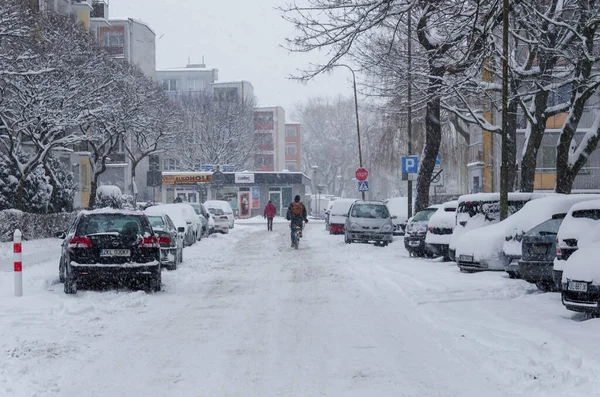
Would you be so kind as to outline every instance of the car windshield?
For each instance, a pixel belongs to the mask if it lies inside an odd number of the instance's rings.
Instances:
[[[417,213],[412,220],[414,222],[419,222],[428,221],[431,217],[437,210],[438,209],[426,209]]]
[[[500,220],[500,201],[469,201],[467,202],[460,202],[457,209],[457,213],[465,213],[472,217],[478,214],[483,214],[488,221],[496,222]],[[511,215],[520,210],[527,202],[523,200],[510,200],[508,204],[508,214]]]
[[[149,219],[152,226],[153,227],[164,227],[165,225],[165,223],[162,217],[160,216],[148,216],[148,220]]]
[[[564,218],[554,218],[547,220],[536,226],[527,232],[526,235],[531,236],[542,235],[540,236],[549,235],[557,235],[561,224],[562,224]]]
[[[388,210],[386,206],[382,204],[381,205],[375,204],[356,204],[352,207],[351,216],[357,218],[369,218],[373,219],[382,218],[388,218],[389,214]]]
[[[595,220],[600,220],[600,209],[582,209],[584,210],[579,210],[573,211],[572,216],[574,218],[585,218]]]
[[[208,211],[212,214],[217,216],[224,215],[225,213],[222,209],[216,208],[208,208]]]
[[[200,205],[196,204],[190,204],[194,210],[197,215],[201,215],[202,214],[201,207]]]
[[[110,214],[94,214],[92,215],[84,216],[79,224],[77,233],[86,236],[97,234],[140,234],[144,232],[149,232],[142,222],[142,217],[134,215]]]

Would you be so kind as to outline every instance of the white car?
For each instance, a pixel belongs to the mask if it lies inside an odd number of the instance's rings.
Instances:
[[[563,272],[570,256],[578,250],[579,244],[584,244],[595,236],[596,233],[590,233],[600,227],[600,200],[594,200],[577,203],[573,205],[565,217],[559,229],[556,242],[556,257],[554,261],[553,272],[553,277],[556,288],[560,289],[562,285]]]
[[[343,199],[341,198],[334,201],[331,208],[331,212],[329,216],[329,234],[344,234],[346,221],[348,214],[349,210],[353,203],[357,201],[356,199]]]
[[[600,303],[598,297],[600,294],[600,266],[598,266],[598,259],[600,256],[600,228],[598,226],[591,230],[587,229],[586,239],[578,241],[579,248],[566,260],[566,264],[561,279],[561,292],[563,305],[568,309],[573,311],[590,313],[596,315],[600,314]]]
[[[448,260],[449,260],[449,256],[448,251],[450,242],[456,221],[456,210],[459,202],[455,200],[444,203],[431,217],[428,222],[427,233],[425,239],[425,246],[426,250],[430,255],[439,257],[441,256]]]
[[[214,222],[214,226],[215,232],[223,233],[228,235],[230,227],[230,223],[229,219],[223,210],[219,208],[209,207],[208,206],[208,210],[212,216]]]
[[[171,218],[176,227],[185,227],[185,245],[188,246],[193,245],[197,240],[201,239],[201,222],[193,208],[189,204],[181,203],[175,203],[171,204],[162,204],[149,207],[144,211],[148,214],[158,214],[165,213]]]
[[[227,217],[229,222],[228,223],[228,229],[233,229],[235,225],[235,216],[233,210],[231,206],[228,201],[214,200],[209,200],[204,203],[206,208],[210,213],[210,208],[221,209]]]
[[[408,215],[408,197],[394,197],[384,201],[390,213],[393,217],[394,231],[394,235],[400,236],[404,235],[409,216]]]
[[[459,261],[456,251],[457,245],[463,235],[469,231],[492,225],[500,221],[500,215],[499,211],[500,197],[500,193],[479,193],[460,196],[458,200],[458,204],[456,218],[456,224],[449,245],[449,256],[451,260]],[[533,199],[546,196],[540,193],[509,193],[509,215],[513,214],[523,207],[525,204]],[[473,254],[467,252],[463,258],[467,263],[469,259],[473,260]]]

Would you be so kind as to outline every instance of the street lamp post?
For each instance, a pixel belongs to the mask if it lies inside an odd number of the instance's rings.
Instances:
[[[500,216],[501,220],[505,219],[508,215],[508,153],[508,96],[509,92],[508,77],[509,36],[509,0],[503,0],[503,32],[502,45],[503,49],[502,64],[502,146],[501,151],[502,155],[501,166],[500,191]]]
[[[359,118],[358,107],[358,103],[356,83],[356,78],[354,70],[349,66],[345,64],[335,64],[334,67],[339,66],[344,67],[351,71],[353,79],[353,88],[355,107],[356,124],[357,132],[358,143],[359,159],[359,165],[361,169],[363,167],[362,154],[360,134]],[[363,190],[362,195],[362,200],[365,201],[365,193]]]
[[[313,177],[312,192],[312,196],[314,199],[314,201],[317,201],[317,176],[318,168],[317,164],[312,166],[313,172]],[[317,207],[318,203],[314,202],[315,206],[311,206],[312,208],[313,216],[318,217],[318,211]],[[315,209],[317,209],[317,211],[315,214]]]

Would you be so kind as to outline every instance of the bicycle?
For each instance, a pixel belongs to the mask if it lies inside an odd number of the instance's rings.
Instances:
[[[298,225],[295,225],[293,226],[294,230],[294,248],[297,250],[299,247],[300,238],[302,237],[302,226]]]

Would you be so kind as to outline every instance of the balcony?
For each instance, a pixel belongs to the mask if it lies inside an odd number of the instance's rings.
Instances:
[[[479,143],[471,144],[469,147],[469,154],[468,161],[470,165],[474,165],[478,163],[484,164],[484,159],[483,144],[484,143],[480,142]]]
[[[103,47],[107,52],[109,54],[114,57],[124,57],[124,47],[122,46],[105,46],[107,47]]]

